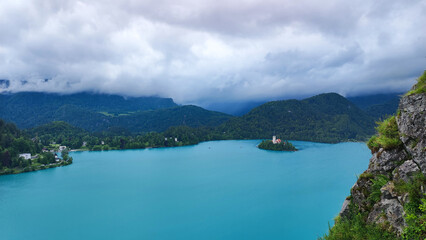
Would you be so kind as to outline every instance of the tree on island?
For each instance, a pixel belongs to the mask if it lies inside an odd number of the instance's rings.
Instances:
[[[257,146],[261,149],[279,151],[297,151],[297,150],[291,143],[286,140],[279,143],[275,143],[274,145],[273,141],[269,140],[264,140]]]

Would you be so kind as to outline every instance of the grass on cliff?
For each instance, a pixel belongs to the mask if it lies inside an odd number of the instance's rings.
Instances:
[[[407,225],[407,226],[404,230],[402,236],[404,240],[421,239],[426,239],[426,199],[422,197],[421,202],[422,203],[418,206],[418,210],[422,211],[421,212],[420,214],[412,213],[407,212],[407,214],[405,218]]]
[[[367,144],[372,152],[377,152],[380,148],[384,148],[386,150],[398,148],[402,145],[399,134],[395,116],[391,116],[383,121],[377,123],[378,125],[376,128],[377,134],[371,137]]]
[[[426,200],[424,192],[424,186],[426,186],[426,177],[423,173],[418,173],[410,182],[398,181],[395,184],[395,190],[401,195],[408,193],[408,201],[404,205],[404,210],[406,213],[405,219],[407,226],[404,230],[402,235],[403,239],[411,240],[414,239],[426,239]]]
[[[380,201],[381,197],[381,188],[389,182],[389,180],[386,176],[382,175],[379,175],[374,178],[375,179],[370,180],[372,181],[371,192],[367,199],[370,202],[371,206],[372,206],[379,201]]]
[[[414,89],[406,93],[408,94],[405,95],[409,95],[422,93],[426,93],[426,71],[424,71],[423,75],[418,78]]]
[[[349,208],[350,209],[349,214],[346,218],[337,217],[335,221],[334,227],[329,229],[329,233],[318,239],[321,240],[384,240],[392,240],[399,239],[396,235],[385,230],[386,226],[380,226],[376,224],[366,223],[367,213],[361,213],[358,209],[354,204],[350,203]]]

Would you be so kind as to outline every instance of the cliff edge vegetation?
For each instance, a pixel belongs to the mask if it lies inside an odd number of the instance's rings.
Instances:
[[[426,70],[411,90],[401,98],[397,114],[379,123],[376,128],[377,134],[370,139],[367,144],[373,154],[367,170],[359,176],[357,181],[350,191],[350,195],[346,199],[338,216],[335,220],[335,224],[324,237],[320,238],[325,240],[366,239],[414,239],[426,239],[426,123]]]

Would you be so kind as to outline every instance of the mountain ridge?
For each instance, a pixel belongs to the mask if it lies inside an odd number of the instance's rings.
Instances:
[[[128,99],[116,95],[110,96],[96,95],[85,93],[62,96],[55,94],[29,93],[22,93],[12,96],[0,109],[0,117],[8,121],[13,121],[21,128],[29,128],[55,121],[64,121],[88,131],[95,132],[107,131],[112,128],[121,129],[120,132],[141,133],[153,131],[162,132],[173,126],[204,127],[214,127],[215,136],[221,135],[220,139],[248,139],[269,138],[275,133],[286,139],[322,142],[358,141],[364,141],[374,133],[374,123],[376,119],[370,116],[351,101],[336,93],[324,93],[301,100],[281,100],[268,102],[252,109],[241,117],[234,117],[218,112],[210,111],[194,105],[177,106],[172,99],[150,98]],[[138,103],[147,99],[151,104],[142,104]],[[82,99],[72,99],[82,95]],[[101,106],[104,102],[107,106]],[[5,95],[0,95],[4,99]],[[42,99],[37,99],[40,95]]]
[[[170,98],[148,97],[125,97],[117,95],[113,95],[89,93],[79,93],[64,95],[49,93],[25,92],[12,94],[0,94],[0,100],[3,104],[0,107],[0,117],[8,121],[13,121],[19,128],[29,128],[34,127],[54,121],[65,121],[82,128],[91,131],[101,131],[106,130],[111,127],[132,127],[129,131],[136,132],[163,131],[172,126],[183,125],[187,124],[192,127],[196,127],[201,125],[212,126],[218,125],[232,116],[202,109],[198,107],[179,106]],[[163,122],[161,126],[156,122]]]
[[[275,134],[287,139],[326,142],[335,142],[351,140],[364,140],[374,133],[374,119],[361,110],[355,105],[342,96],[336,93],[325,93],[301,100],[288,100],[274,101],[263,104],[253,109],[243,116],[233,118],[219,126],[220,131],[225,132],[233,138],[239,139],[262,138],[268,138]]]

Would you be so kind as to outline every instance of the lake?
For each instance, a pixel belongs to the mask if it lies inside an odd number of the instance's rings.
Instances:
[[[327,144],[291,141],[301,151],[295,152],[277,152],[261,150],[256,147],[260,140],[242,141],[214,141],[186,147],[154,149],[71,153],[75,163],[69,166],[15,175],[0,176],[0,238],[5,240],[96,239],[204,239],[263,239],[315,239],[328,231],[328,225],[332,223],[357,176],[368,167],[370,152],[364,143]]]

